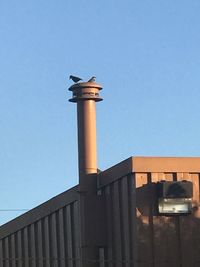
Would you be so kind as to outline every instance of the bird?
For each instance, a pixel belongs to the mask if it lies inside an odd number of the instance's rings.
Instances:
[[[69,79],[70,79],[75,83],[80,82],[78,81],[83,80],[81,78],[71,75],[70,74]]]
[[[96,78],[94,75],[93,77],[92,77],[87,81],[90,82],[95,82]]]

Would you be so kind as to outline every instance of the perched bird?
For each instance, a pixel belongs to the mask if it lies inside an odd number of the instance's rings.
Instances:
[[[90,82],[95,82],[96,78],[94,75],[93,77],[92,77],[87,81]]]
[[[69,79],[70,79],[74,82],[76,83],[80,81],[81,80],[83,80],[81,78],[71,75],[70,74]]]

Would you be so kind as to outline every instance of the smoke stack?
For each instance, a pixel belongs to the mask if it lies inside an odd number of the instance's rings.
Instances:
[[[99,92],[102,88],[100,85],[94,82],[82,82],[80,83],[76,83],[68,89],[73,92],[73,97],[68,101],[72,102],[77,103],[77,110],[78,132],[78,151],[79,173],[79,184],[85,184],[85,180],[86,176],[98,173],[97,172],[97,156],[96,133],[96,102],[103,100],[99,97]]]

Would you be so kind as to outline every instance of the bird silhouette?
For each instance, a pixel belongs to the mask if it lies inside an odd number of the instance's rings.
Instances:
[[[95,82],[96,78],[94,75],[93,77],[92,77],[87,81],[90,82]]]
[[[75,83],[80,82],[78,81],[83,80],[81,78],[71,75],[70,74],[69,79],[70,79]]]

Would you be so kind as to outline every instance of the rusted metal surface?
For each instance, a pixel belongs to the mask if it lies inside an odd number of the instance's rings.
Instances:
[[[107,228],[108,244],[104,249],[105,259],[105,266],[110,267],[117,267],[121,266],[132,267],[172,267],[179,267],[200,266],[200,221],[199,198],[199,170],[200,158],[182,158],[130,158],[123,162],[99,174],[99,191],[106,196]],[[158,216],[156,209],[157,199],[156,201],[155,183],[162,180],[172,181],[185,180],[192,181],[194,193],[193,202],[193,211],[191,215],[181,216]],[[136,172],[133,172],[134,167]]]

